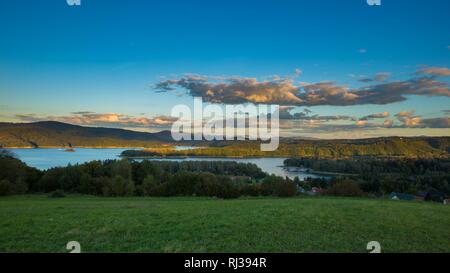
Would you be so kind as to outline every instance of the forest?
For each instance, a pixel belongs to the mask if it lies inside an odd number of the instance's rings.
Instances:
[[[450,195],[450,159],[446,158],[422,159],[396,159],[374,158],[344,159],[340,160],[326,159],[294,158],[285,160],[284,164],[288,167],[299,167],[313,173],[318,172],[334,173],[333,177],[327,181],[320,179],[310,179],[301,185],[307,188],[313,186],[324,188],[330,188],[334,185],[342,183],[348,186],[353,186],[357,191],[378,196],[395,192],[419,195],[424,192],[431,193],[438,195]]]
[[[281,138],[279,149],[273,152],[261,152],[259,141],[189,141],[175,142],[172,138],[170,131],[162,131],[158,133],[146,133],[120,129],[86,127],[57,122],[15,123],[0,123],[0,148],[34,148],[89,147],[98,148],[113,147],[146,148],[146,150],[125,152],[123,156],[130,157],[186,156],[237,157],[294,157],[327,158],[337,159],[353,157],[390,157],[427,158],[448,157],[450,152],[450,137],[415,137],[411,138],[393,137],[344,140],[346,139],[324,140],[293,138]],[[202,148],[183,151],[177,151],[174,147],[179,146],[196,146]]]
[[[109,197],[130,196],[158,196],[162,197],[177,196],[199,196],[223,198],[236,198],[240,196],[271,196],[288,197],[297,195],[297,186],[291,180],[265,174],[256,165],[231,162],[182,162],[144,161],[140,162],[125,160],[94,161],[78,165],[50,169],[45,171],[41,171],[27,166],[22,162],[6,152],[1,152],[0,157],[0,195],[39,193],[53,193],[57,195],[63,195],[63,193],[72,193],[93,195]]]
[[[430,159],[370,159],[364,158],[339,160],[327,159],[293,158],[285,160],[285,167],[298,167],[312,173],[317,172],[334,173],[330,178],[315,179],[309,178],[304,181],[267,175],[254,164],[231,162],[205,161],[188,161],[180,162],[144,160],[140,162],[126,159],[88,162],[80,165],[70,165],[42,171],[28,166],[6,150],[0,150],[0,195],[47,193],[61,195],[68,193],[113,197],[126,196],[155,196],[159,197],[182,196],[198,196],[224,198],[236,198],[242,196],[268,196],[289,197],[308,192],[315,188],[320,188],[320,194],[340,196],[366,196],[381,197],[396,192],[418,195],[422,192],[433,193],[442,197],[450,194],[450,160],[442,158]]]
[[[142,150],[130,150],[122,152],[122,156],[134,158],[157,157],[193,157],[198,156],[213,157],[304,157],[318,159],[342,159],[358,157],[385,157],[408,158],[444,158],[449,156],[449,138],[379,138],[377,139],[345,140],[313,140],[291,139],[282,139],[278,149],[272,152],[265,152],[261,151],[259,142],[245,141],[222,141],[203,143],[205,146],[195,149],[179,151],[175,149],[165,148],[149,148]]]

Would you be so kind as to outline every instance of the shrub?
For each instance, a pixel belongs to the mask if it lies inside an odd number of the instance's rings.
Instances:
[[[356,182],[351,181],[347,180],[343,180],[345,181],[340,181],[333,184],[331,188],[327,190],[327,194],[332,195],[338,196],[353,197],[362,196],[365,194],[364,193]]]
[[[220,194],[221,188],[220,190],[220,185],[217,181],[217,177],[211,174],[204,174],[199,176],[195,185],[194,192],[197,196],[201,196],[218,197]]]
[[[216,196],[220,198],[228,199],[237,198],[240,196],[240,193],[237,186],[227,177],[222,177],[219,181],[221,187],[217,195]]]
[[[275,195],[279,197],[292,197],[297,195],[297,188],[296,184],[290,181],[278,181],[276,185]]]
[[[132,177],[132,168],[131,164],[128,160],[124,159],[122,160],[116,161],[112,163],[111,170],[111,177],[121,176],[122,178],[127,179],[131,179]]]
[[[26,180],[27,176],[27,173],[30,168],[25,165],[24,163],[17,159],[13,157],[7,156],[0,156],[0,180],[7,180],[11,182],[18,181],[16,180],[21,179]]]
[[[260,186],[261,190],[261,194],[264,196],[274,196],[276,192],[277,184],[281,181],[285,181],[280,177],[279,177],[272,175],[273,176],[269,176],[264,179]]]
[[[179,196],[190,196],[194,194],[196,185],[199,181],[204,180],[214,180],[215,176],[211,174],[199,174],[188,172],[178,172],[169,180],[167,189],[170,191],[166,192],[170,195]]]
[[[96,194],[97,192],[96,187],[94,181],[90,175],[85,173],[83,173],[80,178],[80,181],[79,192],[85,194]]]
[[[121,176],[117,176],[112,179],[106,179],[103,181],[104,183],[102,191],[104,196],[117,197],[130,196],[134,195],[135,190],[135,186],[133,181],[128,179],[126,179]]]
[[[150,196],[154,194],[155,194],[155,190],[158,184],[155,179],[152,175],[148,175],[143,181],[141,187],[142,191],[142,195],[146,196]]]
[[[22,179],[21,178],[16,181],[16,182],[12,184],[12,188],[11,189],[13,194],[24,194],[28,192],[28,186],[26,182]]]
[[[62,198],[66,197],[66,196],[62,190],[56,190],[52,192],[51,192],[48,197],[51,198]]]
[[[54,168],[49,170],[42,176],[38,182],[38,190],[44,192],[51,192],[61,188],[59,183],[59,179],[63,176],[63,172],[64,172],[63,168]]]
[[[261,192],[259,184],[245,184],[240,187],[240,194],[244,196],[249,196],[256,197],[261,195]]]
[[[0,196],[4,196],[8,195],[12,193],[12,184],[7,180],[1,180],[0,183]]]

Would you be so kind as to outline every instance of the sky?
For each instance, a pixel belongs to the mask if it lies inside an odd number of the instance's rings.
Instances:
[[[405,1],[381,0],[381,6],[369,6],[365,0],[257,0],[154,0],[81,0],[81,6],[69,6],[65,0],[5,0],[0,2],[0,122],[27,122],[53,120],[88,126],[102,126],[154,132],[169,128],[174,119],[170,116],[172,107],[179,104],[192,105],[193,97],[202,97],[206,103],[223,104],[247,103],[254,104],[276,104],[282,106],[281,116],[282,134],[288,136],[327,138],[357,138],[387,136],[450,135],[449,111],[450,107],[450,0],[413,0]]]

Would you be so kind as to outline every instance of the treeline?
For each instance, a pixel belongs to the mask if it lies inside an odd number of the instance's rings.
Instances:
[[[228,141],[208,143],[209,146],[201,149],[197,149],[178,151],[174,149],[153,149],[124,151],[122,155],[126,157],[162,157],[166,156],[181,157],[193,157],[197,156],[214,157],[303,157],[317,159],[342,159],[364,157],[387,157],[410,158],[437,158],[448,157],[449,146],[448,142],[448,138],[382,138],[378,139],[354,140],[305,140],[283,139],[278,149],[272,152],[265,152],[261,151],[259,142],[245,141]]]
[[[310,179],[301,183],[306,189],[312,187],[319,187],[323,189],[333,189],[336,185],[349,188],[354,192],[358,192],[361,194],[385,195],[394,192],[407,193],[416,195],[422,192],[433,193],[439,193],[450,195],[450,159],[441,158],[431,159],[359,159],[337,160],[314,160],[306,158],[300,158],[296,159],[286,159],[285,166],[305,168],[311,172],[331,172],[336,174],[329,180],[317,179]]]
[[[405,175],[421,175],[439,172],[446,173],[450,173],[450,160],[446,158],[418,159],[378,159],[374,158],[370,159],[354,159],[338,160],[320,159],[298,158],[293,158],[284,160],[285,166],[298,167],[310,169],[316,171],[355,174],[366,174],[397,173],[401,173]]]
[[[150,147],[164,143],[169,143],[173,141],[169,131],[164,131],[157,133],[146,133],[120,129],[108,128],[99,128],[78,126],[59,122],[47,121],[48,122],[25,123],[4,123],[0,122],[0,147],[22,147],[26,148],[31,147],[35,148],[42,147],[96,147],[100,148],[105,147]]]
[[[0,195],[32,193],[49,193],[58,191],[110,197],[123,196],[159,196],[163,197],[178,196],[199,196],[225,198],[236,198],[242,196],[272,196],[289,197],[297,194],[297,187],[292,181],[278,177],[265,175],[255,164],[245,164],[233,162],[155,162],[151,161],[133,162],[126,160],[93,161],[84,164],[50,169],[46,171],[39,171],[26,165],[14,157],[2,155],[0,159]]]

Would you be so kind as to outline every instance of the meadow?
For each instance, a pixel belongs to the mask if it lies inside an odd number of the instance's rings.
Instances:
[[[250,252],[293,252],[297,253],[308,252],[355,252],[366,253],[367,242],[376,241],[381,242],[382,252],[450,252],[450,207],[439,204],[369,199],[326,197],[300,197],[285,199],[268,197],[225,200],[210,198],[175,198],[124,197],[110,198],[73,195],[63,198],[49,198],[43,195],[0,197],[0,252],[68,252],[65,245],[70,241],[79,241],[82,252],[139,252],[188,253],[207,252],[211,253]]]

